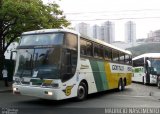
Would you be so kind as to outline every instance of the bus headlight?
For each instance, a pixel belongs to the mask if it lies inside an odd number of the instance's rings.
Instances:
[[[15,87],[14,86],[13,91],[17,91],[19,89]]]
[[[47,95],[52,96],[54,94],[52,93],[54,92],[48,91],[43,92]]]
[[[54,94],[52,92],[48,92],[48,96],[49,94],[50,96]]]

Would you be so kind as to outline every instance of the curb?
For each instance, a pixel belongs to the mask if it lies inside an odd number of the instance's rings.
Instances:
[[[0,93],[7,92],[8,92],[12,91],[12,87],[10,86],[8,87],[0,87]]]
[[[0,93],[11,92],[13,91],[10,89],[7,90],[0,90]]]
[[[9,86],[7,87],[5,87],[3,80],[0,80],[0,93],[11,92],[12,92],[12,82],[8,82]]]
[[[0,93],[7,92],[11,92],[12,90],[12,86],[6,87],[2,86],[4,87],[0,87]]]

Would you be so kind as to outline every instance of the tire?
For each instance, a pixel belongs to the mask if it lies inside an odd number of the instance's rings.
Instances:
[[[124,82],[124,87],[127,86],[127,82],[125,77]]]
[[[145,85],[144,79],[144,75],[142,78],[142,84]]]
[[[160,80],[158,80],[157,82],[157,86],[160,90]]]
[[[77,94],[77,100],[80,101],[84,100],[87,96],[88,92],[87,91],[87,87],[85,83],[81,82],[78,87]]]
[[[118,91],[123,91],[125,87],[124,86],[124,81],[123,83],[122,79],[120,79],[118,85]]]

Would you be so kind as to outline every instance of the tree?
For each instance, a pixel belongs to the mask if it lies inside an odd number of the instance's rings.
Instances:
[[[54,2],[46,5],[45,6],[41,0],[0,0],[0,68],[1,66],[0,70],[1,72],[4,64],[4,54],[9,45],[14,41],[20,36],[22,32],[27,31],[40,29],[47,28],[58,28],[63,26],[66,27],[71,24],[66,20],[66,19],[63,13],[64,12],[59,9],[59,5]]]

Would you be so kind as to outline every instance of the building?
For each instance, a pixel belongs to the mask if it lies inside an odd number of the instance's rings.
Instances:
[[[77,24],[75,28],[75,30],[82,34],[86,36],[92,37],[92,33],[91,28],[89,24],[85,23],[82,22],[82,23]]]
[[[148,39],[147,37],[146,42],[160,42],[160,30],[155,30],[157,31],[152,31],[149,33],[148,34]]]
[[[115,41],[115,27],[114,23],[113,23],[109,21],[108,21],[104,23],[103,23],[101,27],[101,36],[102,40],[108,43],[111,43]]]
[[[125,42],[127,43],[131,43],[133,47],[135,45],[136,41],[136,24],[132,21],[128,21],[127,23],[126,21],[125,28]]]
[[[95,38],[101,40],[102,40],[101,37],[101,26],[95,25],[93,27],[93,36],[92,34],[93,38]]]

